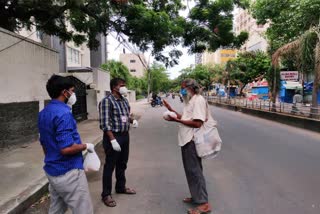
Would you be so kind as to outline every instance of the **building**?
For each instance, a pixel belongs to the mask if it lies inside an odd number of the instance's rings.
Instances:
[[[256,21],[248,11],[240,8],[238,8],[235,14],[234,23],[234,31],[236,35],[240,34],[240,32],[245,31],[249,33],[249,37],[245,44],[241,47],[240,51],[257,51],[255,50],[267,51],[268,45],[268,41],[264,38],[264,34],[269,26],[269,24],[261,25],[257,25]]]
[[[125,65],[128,67],[130,74],[136,77],[143,77],[146,71],[147,63],[147,62],[143,54],[124,53],[122,54],[120,54],[120,61]]]
[[[202,64],[202,59],[203,53],[196,53],[195,56],[195,65]]]
[[[23,144],[38,139],[38,134],[37,121],[38,113],[50,99],[46,90],[46,82],[51,75],[59,72],[59,53],[55,50],[33,40],[0,28],[0,63],[1,67],[0,90],[0,148],[8,147],[14,145]],[[34,38],[37,39],[36,35]]]
[[[222,65],[227,63],[228,61],[236,58],[236,53],[238,52],[234,49],[225,48],[221,48],[212,53],[207,51],[202,54],[201,60],[201,64],[205,64],[203,65],[210,64],[218,64]]]

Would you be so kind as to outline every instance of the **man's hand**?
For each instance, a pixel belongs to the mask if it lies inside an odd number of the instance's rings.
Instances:
[[[111,143],[114,150],[118,152],[121,152],[121,148],[119,144],[116,139],[113,139],[112,141],[111,139]]]
[[[174,111],[170,105],[169,105],[167,101],[163,99],[163,103],[166,108],[170,111]]]
[[[175,117],[171,117],[169,114],[168,117],[164,118],[165,120],[173,122],[180,122],[181,120]]]
[[[94,145],[91,143],[86,143],[86,148],[89,153],[95,152],[94,151]]]
[[[132,125],[133,123],[133,128],[138,128],[139,124],[137,120],[133,120],[133,121]]]

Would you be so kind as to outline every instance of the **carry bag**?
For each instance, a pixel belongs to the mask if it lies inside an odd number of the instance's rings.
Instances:
[[[208,159],[216,157],[218,153],[221,149],[222,143],[218,130],[214,121],[211,117],[211,115],[209,111],[208,104],[207,105],[207,113],[206,111],[207,118],[206,120],[200,128],[196,129],[194,129],[194,140],[196,148],[197,155],[201,158],[204,159]],[[207,120],[209,119],[209,116],[211,120]]]
[[[88,152],[84,161],[84,169],[86,172],[91,171],[99,171],[101,163],[99,158],[95,151],[91,153]]]

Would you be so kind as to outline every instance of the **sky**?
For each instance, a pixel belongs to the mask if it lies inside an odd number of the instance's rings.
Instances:
[[[181,50],[183,54],[180,58],[179,60],[179,64],[174,66],[175,67],[168,68],[167,72],[168,72],[170,79],[173,79],[179,76],[179,71],[190,66],[195,64],[195,56],[194,54],[190,55],[188,53],[188,49],[178,45],[177,49]],[[109,59],[119,60],[119,55],[123,52],[123,48],[124,48],[121,44],[119,47],[119,43],[115,38],[115,34],[110,33],[112,34],[108,36],[108,59],[111,60]],[[185,10],[180,12],[180,15],[186,17],[188,13],[188,9]],[[191,8],[194,6],[194,2],[190,0],[189,4],[189,8]],[[146,60],[148,61],[148,60],[150,53],[146,52],[148,53],[145,53]],[[154,57],[150,57],[151,65]],[[130,52],[127,48],[126,53],[130,53]],[[167,48],[165,52],[171,49]],[[186,5],[186,0],[184,0],[184,1]]]

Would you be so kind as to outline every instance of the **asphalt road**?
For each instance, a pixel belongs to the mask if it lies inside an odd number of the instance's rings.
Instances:
[[[214,117],[219,123],[219,129],[223,142],[223,148],[217,159],[204,161],[204,169],[210,201],[214,208],[213,214],[320,214],[320,169],[319,165],[320,157],[320,135],[303,130],[245,115],[241,113],[215,108],[211,108]],[[101,187],[101,172],[87,175],[89,182],[95,213],[122,214],[173,214],[186,213],[188,206],[180,201],[189,194],[181,159],[180,149],[177,144],[177,124],[166,122],[162,119],[162,114],[166,109],[159,107],[155,108],[147,107],[140,121],[140,128],[131,130],[131,145],[130,158],[127,173],[128,187],[135,188],[138,194],[134,196],[113,195],[118,204],[116,208],[108,208],[100,201]],[[182,104],[170,98],[169,100],[177,109],[181,109]],[[104,155],[100,146],[98,152],[102,160]]]

